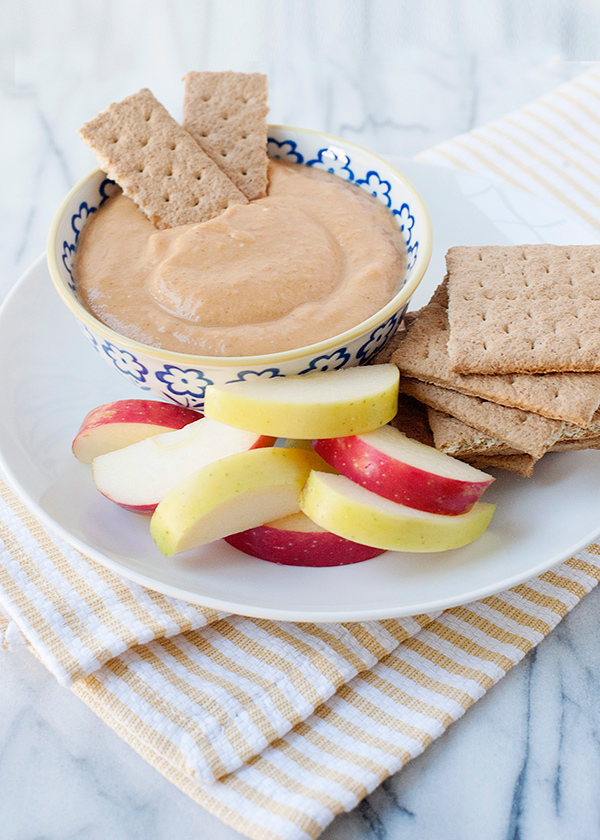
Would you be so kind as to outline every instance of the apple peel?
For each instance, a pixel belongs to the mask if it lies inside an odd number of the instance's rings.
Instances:
[[[133,399],[115,401],[98,406],[86,414],[72,443],[73,454],[81,463],[91,463],[95,457],[119,449],[160,433],[177,430],[202,418],[202,413],[184,406],[152,400]]]
[[[344,476],[312,471],[299,499],[301,510],[315,522],[333,533],[355,542],[388,550],[419,553],[444,551],[461,547],[473,541],[483,533],[491,522],[496,505],[478,501],[467,513],[454,516],[436,514],[411,508],[384,498],[362,487]]]
[[[332,567],[353,564],[371,559],[382,554],[385,550],[359,544],[333,534],[312,521],[302,511],[277,520],[225,537],[225,541],[240,551],[263,560],[281,565],[311,567]]]
[[[311,471],[320,460],[315,454],[305,450],[281,447],[272,447],[244,452],[222,459],[194,472],[168,493],[155,510],[150,523],[151,534],[160,551],[167,557],[214,541],[299,511],[298,496]]]
[[[459,515],[470,510],[495,478],[430,446],[411,439],[390,425],[362,435],[312,441],[314,449],[323,459],[340,473],[365,488],[387,499],[420,510],[438,514]]]

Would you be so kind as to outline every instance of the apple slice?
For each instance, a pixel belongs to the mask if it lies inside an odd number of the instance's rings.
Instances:
[[[200,468],[224,457],[256,448],[273,446],[274,438],[237,429],[206,418],[202,418],[179,430],[156,435],[124,448],[96,457],[92,463],[93,478],[97,487],[102,494],[126,509],[138,513],[151,514],[162,499],[183,479]]]
[[[160,433],[179,429],[199,419],[203,416],[200,412],[178,405],[153,400],[127,399],[104,404],[93,409],[85,416],[73,441],[72,448],[75,457],[81,462],[90,463],[95,457],[131,444]]]
[[[317,440],[313,441],[314,450],[340,473],[369,490],[393,501],[421,510],[439,514],[456,515],[467,512],[475,503],[487,487],[494,481],[493,477],[430,446],[411,439],[390,425],[358,436]]]
[[[279,447],[271,447],[230,456],[197,470],[177,485],[156,508],[151,521],[151,534],[161,552],[167,557],[288,515],[299,511],[298,497],[314,464],[320,459],[310,451]]]
[[[383,553],[383,549],[362,545],[348,540],[331,533],[311,520],[302,511],[245,531],[227,536],[225,540],[234,547],[252,556],[277,564],[310,567],[327,567],[353,564],[373,558]]]
[[[469,512],[454,516],[442,515],[414,509],[391,501],[365,489],[344,476],[312,471],[300,497],[300,509],[314,521],[333,533],[353,541],[388,550],[416,552],[434,552],[457,548],[472,542],[484,532],[490,523],[496,506],[478,501]]]
[[[206,388],[204,409],[206,416],[239,428],[283,438],[325,438],[364,433],[380,427],[393,418],[397,410],[399,371],[393,363],[373,366],[352,368],[304,375],[272,378],[267,381],[259,378],[220,385],[211,385]]]

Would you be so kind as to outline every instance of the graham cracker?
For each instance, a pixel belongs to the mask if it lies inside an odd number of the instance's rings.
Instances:
[[[600,449],[600,436],[596,435],[596,436],[588,438],[571,440],[569,439],[558,441],[554,444],[550,451],[553,452],[558,452],[575,451],[589,449]]]
[[[411,397],[404,394],[399,394],[398,403],[398,411],[396,415],[389,424],[402,432],[408,437],[430,446],[434,446],[434,439],[428,422],[427,409],[419,402]]]
[[[481,455],[514,454],[523,454],[514,449],[509,448],[504,442],[488,436],[458,419],[435,409],[427,407],[427,417],[433,436],[435,448],[449,455],[459,458]]]
[[[468,463],[478,469],[485,471],[494,467],[512,472],[522,477],[531,477],[537,460],[526,454],[509,455],[481,455],[463,459]]]
[[[102,168],[143,211],[158,229],[205,221],[218,215],[229,206],[248,202],[246,197],[198,145],[191,135],[174,120],[148,89],[143,89],[118,103],[113,103],[82,127],[79,132],[84,141],[90,146]]]
[[[587,427],[583,428],[573,424],[565,423],[561,434],[558,441],[575,440],[583,440],[600,435],[600,411],[597,411],[592,418],[591,422]]]
[[[543,373],[568,371],[589,372],[600,371],[600,246],[562,246],[538,244],[518,246],[453,247],[447,252],[446,261],[449,280],[449,316],[450,333],[448,352],[452,369],[463,374]]]
[[[267,98],[267,77],[261,73],[211,72],[188,72],[184,78],[185,88],[183,107],[183,126],[194,138],[203,149],[249,200],[261,198],[267,194]]]
[[[408,377],[400,376],[400,391],[413,397],[428,406],[462,421],[490,438],[503,442],[507,446],[528,454],[535,458],[540,458],[560,436],[563,428],[563,422],[549,419],[534,413],[499,405],[495,403]]]
[[[594,413],[600,405],[600,373],[560,373],[495,375],[459,374],[451,370],[446,343],[450,334],[447,313],[447,288],[444,280],[426,306],[419,310],[412,322],[408,324],[407,333],[392,358],[403,375],[494,402],[582,426],[589,424]]]

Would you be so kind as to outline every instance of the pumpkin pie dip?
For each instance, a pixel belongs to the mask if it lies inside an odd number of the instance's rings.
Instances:
[[[89,219],[78,248],[75,270],[78,292],[85,306],[101,321],[120,334],[155,347],[190,354],[225,357],[266,354],[305,346],[334,336],[364,321],[385,305],[399,291],[404,275],[405,243],[391,212],[366,192],[329,173],[296,164],[269,162],[269,188],[267,197],[231,207],[217,217],[205,222],[158,231],[132,200],[119,193],[111,198]]]

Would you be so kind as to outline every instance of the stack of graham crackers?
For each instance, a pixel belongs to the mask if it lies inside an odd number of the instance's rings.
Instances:
[[[191,72],[186,75],[183,111],[183,125],[179,125],[149,90],[144,89],[105,109],[81,128],[79,134],[91,148],[102,168],[142,210],[158,229],[205,221],[218,215],[231,206],[264,197],[267,191],[267,78],[262,74]]]
[[[527,477],[544,453],[600,447],[600,246],[451,247],[446,257],[447,275],[426,306],[406,318],[406,329],[399,333],[390,356],[402,372],[400,389],[404,396],[395,424],[411,436],[433,443],[438,449],[480,468],[499,467]],[[413,424],[423,406],[426,411],[429,431]]]

